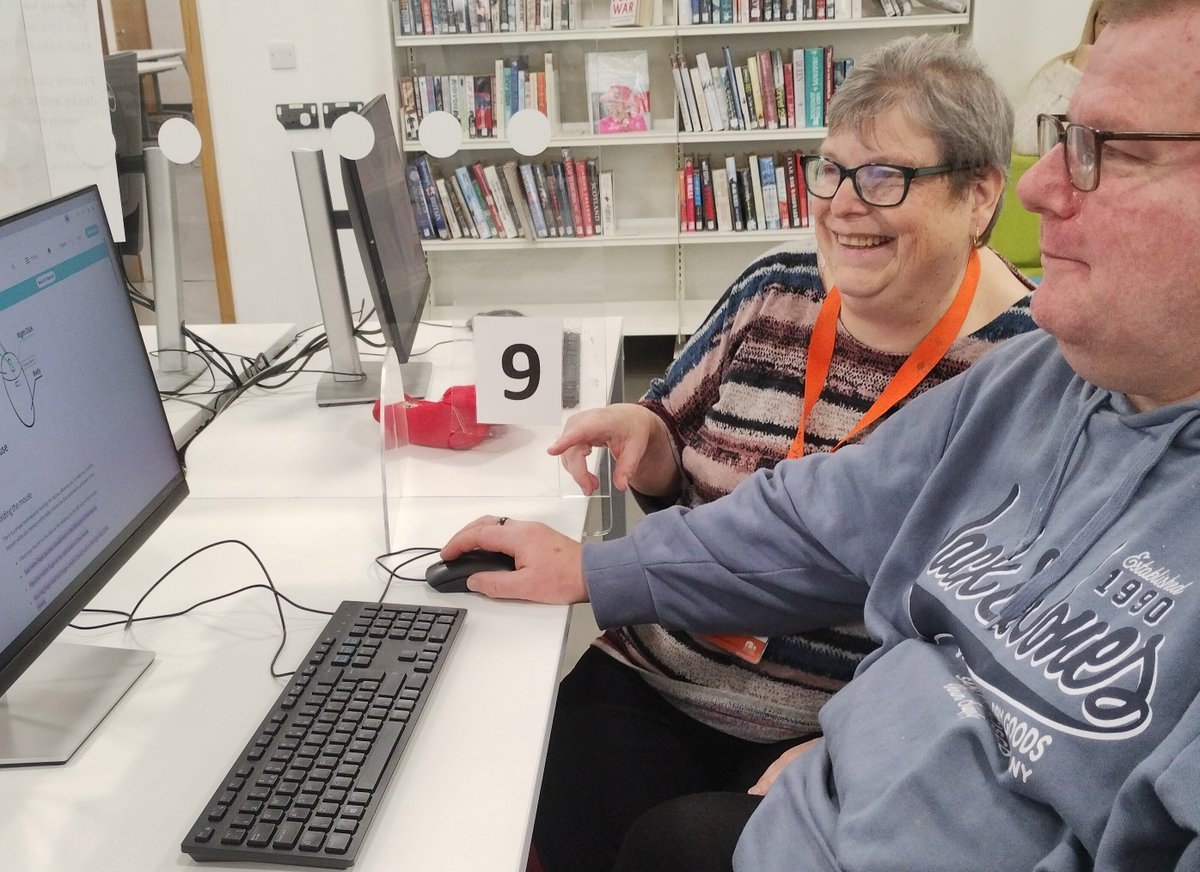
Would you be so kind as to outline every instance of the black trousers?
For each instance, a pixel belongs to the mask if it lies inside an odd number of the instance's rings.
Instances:
[[[532,841],[545,872],[612,872],[626,834],[641,816],[665,802],[695,794],[729,791],[734,797],[700,799],[711,819],[697,830],[724,834],[728,850],[720,869],[728,869],[734,843],[758,798],[743,794],[781,754],[799,740],[762,744],[738,739],[701,724],[670,705],[634,671],[592,647],[560,685]],[[644,836],[658,829],[673,829],[690,806],[686,803],[664,807],[659,816],[648,818],[640,832]],[[622,862],[636,862],[632,848]],[[624,865],[631,872],[641,866]],[[723,831],[717,821],[728,822]]]

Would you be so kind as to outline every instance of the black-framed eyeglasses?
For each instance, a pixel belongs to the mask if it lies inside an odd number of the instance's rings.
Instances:
[[[857,194],[865,203],[879,207],[888,207],[900,205],[908,194],[911,182],[915,178],[949,173],[967,168],[948,165],[929,166],[916,168],[882,163],[872,163],[848,168],[824,156],[810,155],[802,158],[806,185],[810,193],[821,199],[832,199],[845,178],[850,178]]]
[[[1064,146],[1064,161],[1070,183],[1081,192],[1091,192],[1097,188],[1100,176],[1102,145],[1107,141],[1200,141],[1200,132],[1151,132],[1098,130],[1078,123],[1067,122],[1064,115],[1039,114],[1037,121],[1037,127],[1039,156],[1044,156],[1061,142]]]

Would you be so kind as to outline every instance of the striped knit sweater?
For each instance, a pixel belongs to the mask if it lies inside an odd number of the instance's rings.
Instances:
[[[775,249],[754,262],[739,276],[661,379],[654,381],[641,403],[661,416],[673,437],[686,482],[678,503],[692,507],[722,497],[758,468],[771,468],[787,455],[800,419],[808,342],[825,290],[818,276],[815,254]],[[652,624],[607,630],[594,644],[636,670],[672,704],[709,727],[749,740],[771,743],[818,732],[817,713],[825,701],[851,678],[857,665],[874,646],[861,625],[837,627],[769,641],[760,664],[754,665],[712,648],[696,638]],[[857,341],[839,328],[826,386],[808,421],[806,452],[830,451],[870,406],[908,355],[877,351]],[[1033,329],[1028,295],[979,331],[955,341],[943,359],[906,400],[965,370],[992,346],[1010,337]],[[664,507],[640,495],[639,500],[648,510]]]

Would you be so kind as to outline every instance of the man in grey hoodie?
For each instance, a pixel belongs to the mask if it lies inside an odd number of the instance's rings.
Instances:
[[[835,870],[1200,870],[1200,514],[1200,0],[1115,0],[1066,120],[1046,116],[1039,122],[1044,157],[1020,182],[1022,203],[1041,215],[1044,280],[1032,303],[1041,331],[1009,341],[967,372],[921,397],[886,422],[866,444],[764,470],[713,505],[657,512],[625,539],[583,547],[538,524],[480,518],[446,543],[444,558],[480,547],[515,555],[516,572],[476,574],[469,587],[491,596],[564,603],[590,600],[601,627],[655,622],[695,632],[782,635],[849,620],[861,613],[880,647],[822,711],[823,741],[785,768],[762,800],[749,798],[731,866],[740,872]],[[662,813],[627,853],[628,868],[698,869],[677,841],[721,830],[695,812],[729,820],[719,797],[699,797],[685,815]],[[716,838],[700,849],[712,868],[731,868]]]

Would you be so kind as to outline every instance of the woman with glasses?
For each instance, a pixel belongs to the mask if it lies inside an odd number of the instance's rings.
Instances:
[[[916,395],[964,370],[996,343],[1034,328],[1028,313],[1030,285],[986,246],[1004,187],[1011,146],[1012,107],[973,52],[949,36],[898,39],[860,61],[829,105],[829,134],[820,151],[803,162],[819,254],[776,249],[752,263],[737,279],[664,375],[638,404],[622,404],[573,416],[552,449],[587,493],[599,484],[583,464],[592,446],[608,445],[616,461],[615,482],[652,510],[674,505],[694,506],[719,498],[760,467],[772,467],[785,457],[832,451],[866,437],[878,422]],[[639,814],[672,797],[707,790],[765,791],[773,762],[819,731],[818,711],[874,646],[861,625],[778,639],[696,637],[651,624],[608,631],[587,651],[560,687],[533,841],[545,872],[611,870],[624,834]]]

